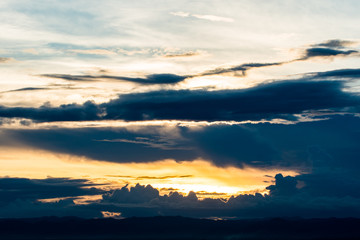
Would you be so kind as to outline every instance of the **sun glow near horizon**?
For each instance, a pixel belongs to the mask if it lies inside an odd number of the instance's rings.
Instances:
[[[296,171],[281,169],[262,169],[245,166],[244,168],[240,168],[232,166],[221,167],[202,159],[178,162],[170,159],[147,163],[116,163],[91,160],[84,157],[80,157],[63,154],[56,154],[44,151],[31,149],[22,150],[21,149],[0,149],[2,156],[0,160],[2,167],[0,171],[0,176],[40,179],[49,178],[59,178],[86,179],[96,184],[103,184],[96,187],[107,189],[117,189],[126,186],[131,187],[137,184],[144,185],[150,185],[159,190],[161,195],[168,194],[173,190],[185,195],[191,191],[196,192],[199,198],[209,197],[216,198],[227,198],[233,195],[248,193],[253,194],[257,192],[262,193],[266,192],[266,186],[270,185],[273,178],[277,173],[294,176],[298,174]]]

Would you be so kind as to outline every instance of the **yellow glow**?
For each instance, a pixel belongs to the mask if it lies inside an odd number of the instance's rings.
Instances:
[[[200,159],[192,161],[177,162],[173,160],[166,160],[148,163],[115,163],[96,161],[84,158],[61,154],[57,154],[36,150],[30,150],[8,149],[0,148],[1,157],[0,160],[0,176],[32,178],[61,177],[78,178],[83,178],[88,179],[96,183],[101,183],[105,184],[102,188],[111,189],[122,187],[126,184],[133,185],[137,183],[144,185],[150,184],[154,187],[160,190],[161,194],[165,194],[175,190],[182,193],[186,194],[190,191],[199,192],[199,196],[226,197],[235,194],[251,192],[264,192],[264,188],[270,184],[263,181],[273,180],[265,175],[269,175],[273,176],[280,172],[286,175],[296,175],[297,173],[293,171],[286,171],[278,169],[266,170],[247,167],[242,169],[234,167],[219,167],[214,165],[207,161]]]

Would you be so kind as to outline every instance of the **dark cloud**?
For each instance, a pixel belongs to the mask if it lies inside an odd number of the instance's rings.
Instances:
[[[97,79],[97,77],[92,75],[79,75],[61,74],[43,74],[39,76],[43,76],[41,77],[55,78],[70,81],[96,81]]]
[[[315,174],[300,175],[296,177],[285,176],[278,174],[275,179],[275,184],[268,187],[270,194],[268,195],[254,194],[256,195],[243,194],[232,197],[227,201],[207,198],[199,200],[194,192],[190,192],[186,197],[174,191],[168,195],[160,196],[157,191],[149,185],[147,187],[138,185],[130,189],[125,189],[117,190],[109,194],[104,194],[103,203],[111,204],[115,204],[122,212],[126,217],[129,213],[134,213],[134,209],[127,210],[124,206],[136,203],[138,207],[151,206],[155,211],[159,211],[166,215],[172,213],[180,214],[184,216],[201,217],[217,216],[254,217],[297,216],[315,217],[336,216],[359,216],[360,211],[356,210],[359,206],[359,194],[354,194],[354,188],[358,187],[359,181],[352,185],[352,189],[348,188],[351,184],[345,186],[346,191],[342,190],[343,195],[337,193],[341,183],[339,178],[333,179],[330,183],[329,189],[333,187],[333,191],[329,191],[324,194],[316,192],[316,189],[320,191],[324,184],[329,182],[324,182],[324,178],[317,179],[319,176]],[[298,184],[299,181],[305,181],[305,187],[299,189]],[[333,184],[339,181],[338,188]],[[328,178],[332,175],[328,173]],[[321,185],[316,185],[321,182]]]
[[[89,120],[120,119],[128,121],[141,120],[176,120],[207,121],[236,120],[234,121],[270,119],[278,118],[287,119],[294,119],[293,114],[303,113],[303,111],[323,109],[334,109],[341,110],[341,108],[359,106],[360,100],[358,94],[342,91],[343,83],[338,81],[283,81],[274,83],[262,84],[252,88],[236,90],[221,90],[217,91],[195,90],[164,90],[152,92],[120,95],[118,99],[98,105],[90,101],[81,104],[65,104],[58,107],[52,107],[47,105],[37,108],[25,108],[19,107],[13,108],[0,106],[0,117],[10,117],[27,118],[37,121],[76,121]]]
[[[101,110],[99,106],[89,100],[82,105],[73,103],[74,104],[65,104],[58,107],[52,107],[48,104],[44,104],[44,105],[38,108],[22,108],[24,107],[7,108],[0,105],[0,116],[5,117],[5,116],[9,117],[26,118],[31,119],[37,121],[71,121],[92,120],[96,120],[100,119]]]
[[[64,129],[60,128],[54,129],[43,129],[33,130],[29,129],[17,130],[9,130],[3,137],[8,140],[3,144],[10,144],[9,138],[21,144],[22,143],[36,148],[45,149],[56,152],[73,154],[79,156],[85,156],[89,158],[105,161],[120,162],[150,162],[163,159],[190,160],[196,158],[198,155],[197,151],[191,146],[187,139],[180,139],[176,140],[177,148],[166,149],[130,142],[115,142],[97,141],[97,139],[116,139],[121,138],[132,139],[138,137],[157,138],[158,133],[155,132],[162,130],[149,127],[146,129],[150,129],[156,133],[137,132],[135,133],[122,128],[93,128],[71,129]]]
[[[72,197],[76,197],[86,195],[96,195],[105,192],[95,187],[101,186],[100,185],[92,183],[87,180],[81,179],[57,178],[38,179],[16,178],[0,178],[0,205],[4,206],[17,200],[28,201],[35,201],[39,199],[53,198]]]
[[[108,75],[91,75],[87,74],[83,75],[59,74],[41,74],[42,77],[56,78],[70,81],[100,81],[105,79],[131,82],[141,84],[175,84],[184,81],[185,79],[204,76],[217,75],[232,73],[236,76],[242,77],[246,76],[247,71],[254,69],[275,66],[279,66],[290,63],[307,60],[315,57],[320,58],[320,57],[325,58],[331,57],[352,55],[360,53],[356,50],[346,50],[345,48],[355,43],[351,41],[336,39],[338,40],[329,40],[325,42],[311,45],[312,46],[306,49],[302,57],[288,61],[284,61],[268,63],[247,63],[234,66],[224,67],[220,67],[202,72],[203,73],[184,75],[178,75],[169,73],[155,74],[151,74],[144,77],[131,77]],[[168,58],[187,57],[198,55],[195,51],[182,54],[170,54],[163,56]]]
[[[197,75],[193,75],[196,76],[200,76],[217,75],[227,73],[234,73],[238,76],[246,76],[246,72],[251,69],[255,68],[259,68],[273,66],[278,66],[288,63],[286,62],[275,62],[273,63],[251,63],[243,64],[235,66],[230,67],[218,68],[212,70],[206,71]],[[237,74],[239,72],[242,74]]]
[[[141,84],[175,84],[183,81],[186,79],[196,77],[225,74],[226,73],[235,73],[236,76],[245,76],[247,71],[254,68],[258,68],[283,65],[288,62],[277,62],[275,63],[251,63],[243,64],[236,66],[216,68],[216,69],[206,71],[202,73],[197,74],[185,75],[178,75],[169,73],[155,74],[150,74],[144,77],[131,77],[108,75],[82,75],[60,74],[43,74],[39,76],[43,77],[54,78],[70,81],[100,81],[105,79],[110,80],[131,82]],[[187,54],[185,55],[166,55],[165,57],[173,58],[174,57],[192,56],[195,54]]]
[[[331,48],[327,48],[325,47],[319,48],[316,47],[307,49],[306,50],[303,57],[298,60],[306,60],[311,58],[320,57],[325,58],[339,56],[345,56],[352,55],[360,53],[359,52],[355,50],[343,50]]]
[[[120,162],[150,162],[165,159],[173,159],[177,161],[188,161],[200,158],[209,160],[219,166],[232,165],[240,167],[244,165],[265,168],[284,168],[305,171],[309,171],[316,166],[329,166],[335,168],[355,170],[360,167],[358,159],[360,152],[357,144],[360,140],[359,132],[354,130],[360,123],[360,118],[349,115],[343,116],[333,116],[328,120],[298,123],[289,125],[268,123],[233,125],[215,125],[204,127],[199,131],[194,131],[186,127],[175,127],[170,131],[165,131],[161,127],[151,126],[145,126],[134,132],[125,128],[84,128],[80,129],[72,128],[26,129],[4,129],[0,138],[1,145],[28,146],[55,152],[75,155],[103,161]],[[167,149],[131,142],[114,142],[94,141],[98,139],[117,139],[121,138],[130,139],[142,138],[157,139],[165,135],[170,135],[176,131],[177,137],[172,138],[172,149]]]
[[[206,121],[237,120],[255,120],[279,118],[291,119],[292,114],[300,113],[306,110],[327,109],[339,108],[359,105],[359,96],[342,91],[342,83],[333,81],[325,82],[291,81],[284,81],[260,85],[256,87],[242,90],[198,91],[185,90],[177,91],[162,91],[134,94],[123,95],[116,99],[102,105],[106,112],[105,119],[122,119],[130,121],[137,120],[160,120],[164,119]]]
[[[195,192],[191,192],[186,196],[182,195],[177,192],[172,192],[168,195],[161,196],[158,191],[149,185],[145,186],[137,185],[129,189],[126,187],[103,195],[102,205],[105,209],[121,212],[124,217],[133,215],[140,216],[147,216],[158,215],[159,211],[163,215],[179,215],[193,217],[210,217],[208,216],[252,218],[255,217],[282,217],[287,216],[320,217],[339,216],[337,217],[352,216],[359,216],[359,197],[347,196],[346,200],[340,196],[312,194],[307,188],[297,188],[298,177],[283,176],[279,173],[276,177],[275,185],[267,187],[271,190],[269,195],[252,194],[242,194],[232,197],[228,200],[206,198],[199,200]],[[312,180],[305,183],[311,186]]]
[[[336,48],[344,48],[350,46],[354,44],[356,44],[356,42],[352,41],[336,39],[332,39],[334,40],[329,40],[322,43],[311,45],[314,47],[319,47]]]
[[[309,76],[318,79],[325,79],[329,78],[342,79],[356,79],[360,78],[360,69],[339,69],[335,70],[322,72],[319,72],[307,74],[307,76]]]
[[[15,92],[30,91],[34,91],[43,90],[47,90],[50,88],[46,88],[30,87],[26,87],[28,88],[13,89],[15,90],[5,91],[6,92]]]
[[[339,175],[331,179],[331,173],[324,175],[314,173],[299,175],[294,177],[277,174],[275,178],[275,184],[268,187],[270,193],[265,195],[257,194],[242,194],[234,196],[227,200],[207,198],[199,199],[195,192],[190,192],[185,196],[175,191],[165,195],[160,195],[158,190],[149,185],[138,185],[131,187],[125,186],[120,189],[103,192],[103,197],[101,201],[96,202],[85,205],[76,205],[71,199],[63,200],[53,203],[35,203],[31,200],[41,198],[45,196],[78,196],[79,193],[88,194],[88,192],[79,192],[79,184],[83,189],[84,180],[79,180],[69,184],[76,189],[68,188],[67,179],[46,180],[20,179],[13,179],[3,184],[1,200],[13,198],[4,205],[0,205],[0,212],[2,217],[15,217],[50,215],[62,216],[67,215],[75,216],[98,217],[103,211],[121,213],[121,217],[140,216],[153,216],[162,215],[166,216],[177,215],[193,217],[245,218],[268,217],[350,217],[360,217],[360,195],[354,190],[359,188],[359,180],[344,185],[350,178],[338,178]],[[98,193],[102,190],[92,189],[91,194]],[[22,198],[14,199],[14,195],[20,196],[24,193]],[[298,182],[304,182],[301,187]],[[327,190],[323,191],[324,186]]]
[[[132,187],[129,190],[126,185],[122,188],[118,190],[116,190],[111,193],[105,194],[102,199],[106,202],[127,203],[143,203],[152,201],[152,200],[160,197],[159,192],[158,190],[154,188],[150,185],[145,186],[138,184],[136,186]]]
[[[148,75],[144,78],[133,78],[129,77],[111,76],[101,76],[101,78],[120,80],[138,83],[145,84],[174,84],[182,81],[187,78],[189,77],[187,76],[183,76],[167,73],[163,73],[165,74],[154,74]]]
[[[297,186],[297,181],[294,177],[288,176],[285,177],[281,174],[277,174],[275,177],[275,185],[268,186],[267,188],[270,192],[270,195],[281,196],[289,196],[293,195],[298,192],[296,191],[298,190],[296,186]]]
[[[120,81],[124,81],[142,84],[174,84],[182,81],[187,78],[189,77],[187,76],[182,76],[168,73],[165,73],[161,74],[150,74],[143,78],[128,77],[122,76],[100,75],[81,75],[59,74],[46,74],[40,75],[44,77],[63,79],[63,80],[72,81],[99,81],[104,79]]]

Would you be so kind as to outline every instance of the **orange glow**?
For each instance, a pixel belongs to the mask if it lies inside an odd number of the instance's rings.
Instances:
[[[61,154],[56,154],[38,150],[0,149],[1,156],[0,161],[0,176],[34,178],[63,177],[89,179],[92,182],[105,184],[102,188],[111,189],[122,187],[126,184],[133,185],[137,183],[144,185],[150,184],[154,187],[160,190],[161,194],[165,194],[171,191],[176,191],[186,194],[190,191],[197,192],[199,197],[227,197],[241,193],[251,193],[258,192],[263,193],[266,186],[271,184],[266,182],[273,179],[264,175],[269,175],[273,176],[280,172],[285,175],[298,175],[293,171],[287,171],[279,169],[274,169],[268,170],[249,167],[242,168],[232,167],[218,167],[207,161],[200,159],[189,161],[177,162],[173,160],[165,160],[148,163],[115,163],[96,161],[84,158]]]

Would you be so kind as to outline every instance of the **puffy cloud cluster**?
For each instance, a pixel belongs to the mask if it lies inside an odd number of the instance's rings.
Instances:
[[[267,217],[288,217],[292,216],[313,217],[339,217],[360,216],[360,195],[354,190],[360,188],[360,181],[350,177],[343,177],[333,172],[326,174],[302,174],[294,177],[277,174],[273,185],[268,186],[269,194],[242,194],[232,197],[227,200],[207,198],[199,199],[194,191],[185,196],[175,191],[167,195],[160,195],[159,191],[150,185],[145,186],[137,184],[131,187],[125,186],[120,189],[105,191],[97,189],[88,189],[81,187],[90,184],[85,180],[53,179],[38,180],[26,179],[0,179],[8,184],[1,184],[2,203],[0,207],[0,212],[3,217],[22,216],[31,216],[54,215],[61,216],[70,215],[86,217],[96,217],[101,216],[103,212],[117,212],[123,217],[137,216],[178,215],[192,217],[218,217],[225,218],[229,217],[242,218]],[[41,203],[36,200],[48,197],[71,196],[80,196],[86,194],[98,194],[102,193],[102,200],[85,205],[76,205],[71,199],[50,203]],[[56,187],[49,191],[48,185]],[[26,188],[29,184],[37,187]]]

